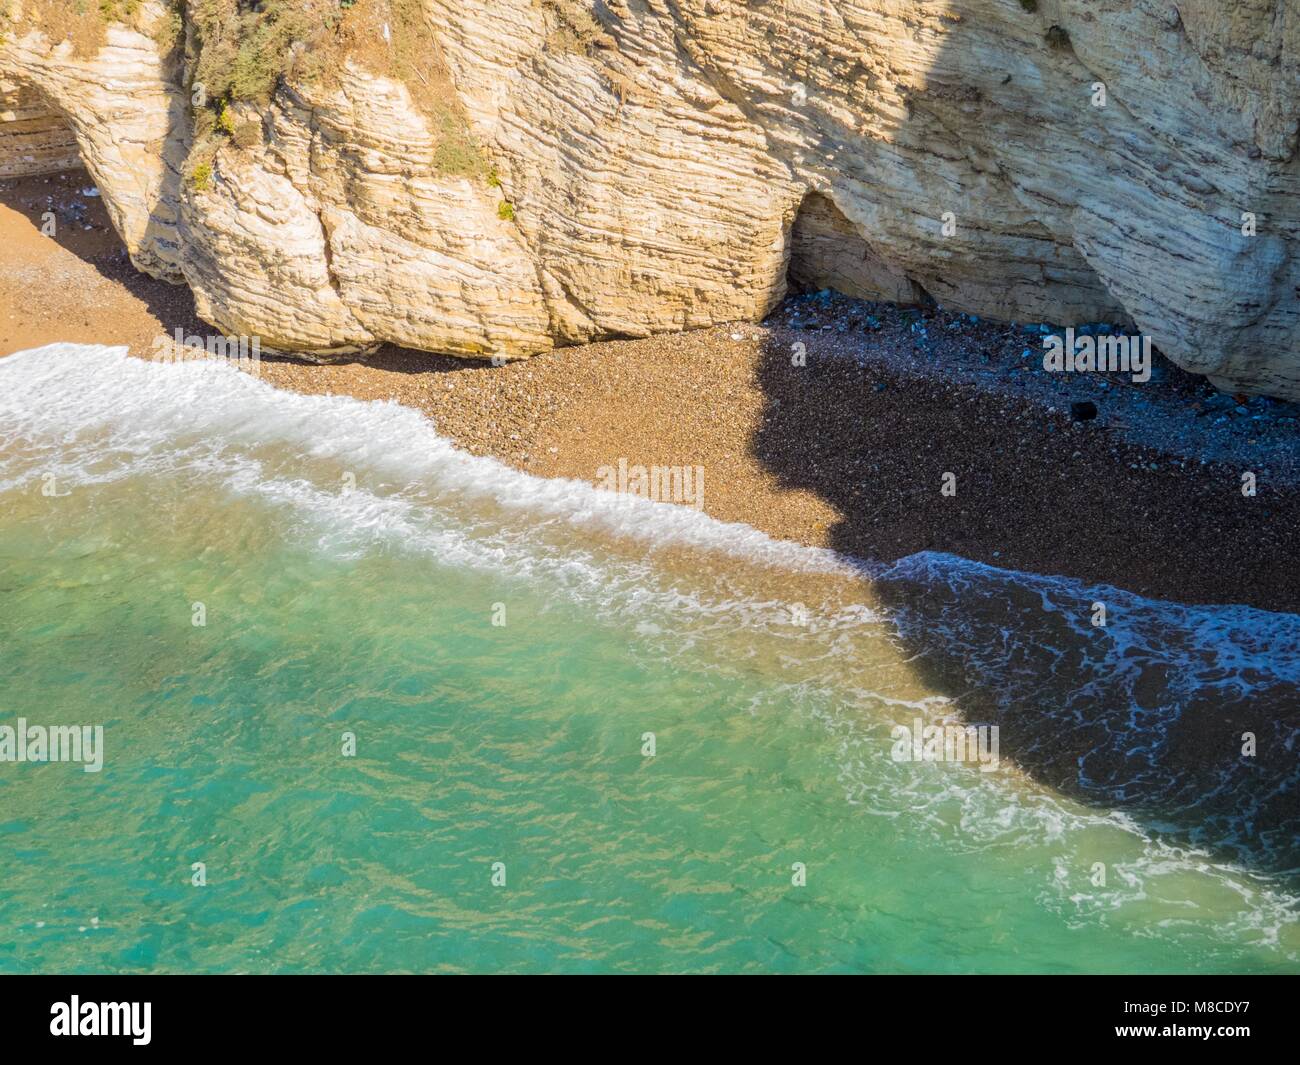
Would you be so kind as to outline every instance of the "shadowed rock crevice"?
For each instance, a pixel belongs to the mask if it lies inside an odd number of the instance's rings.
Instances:
[[[790,259],[788,273],[791,290],[795,292],[816,291],[829,288],[854,298],[911,304],[925,302],[922,288],[884,260],[828,196],[811,191],[804,198],[792,225]]]

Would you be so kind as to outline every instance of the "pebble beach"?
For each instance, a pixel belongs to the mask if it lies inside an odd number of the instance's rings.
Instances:
[[[499,366],[389,347],[352,361],[322,366],[266,355],[259,365],[262,379],[280,389],[400,403],[422,411],[457,446],[540,476],[598,482],[600,469],[619,463],[704,468],[704,511],[721,521],[746,523],[778,538],[883,562],[922,551],[949,552],[1004,568],[1104,582],[1147,596],[1186,602],[1239,603],[1280,611],[1300,610],[1300,572],[1285,562],[1300,553],[1300,431],[1295,404],[1224,395],[1157,356],[1151,381],[1139,385],[1116,374],[1047,375],[1041,366],[1043,324],[986,322],[939,308],[869,304],[825,293],[790,296],[764,323],[731,323],[693,332],[576,346]],[[0,235],[11,261],[0,281],[0,356],[60,340],[124,345],[141,358],[154,357],[159,336],[212,333],[195,315],[189,291],[142,276],[130,266],[85,173],[0,182]],[[40,232],[49,211],[61,221],[53,238]],[[1253,474],[1254,495],[1242,492],[1245,473]]]

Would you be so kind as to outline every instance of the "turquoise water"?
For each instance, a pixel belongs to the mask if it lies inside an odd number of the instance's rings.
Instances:
[[[60,347],[0,361],[0,723],[103,724],[105,761],[99,774],[72,764],[0,764],[0,970],[27,971],[672,971],[1065,972],[1296,971],[1300,945],[1296,880],[1267,855],[1294,842],[1294,822],[1273,818],[1273,851],[1216,848],[1190,828],[1053,787],[1010,757],[988,774],[971,764],[894,762],[890,726],[954,714],[953,694],[918,666],[899,603],[841,561],[676,509],[619,500],[571,483],[538,481],[453,451],[415,414],[390,405],[282,394],[228,367],[146,365],[111,349]],[[1261,638],[1293,638],[1295,618],[1233,614]],[[1271,655],[1271,680],[1291,684],[1293,663]],[[931,558],[894,586],[933,578]]]

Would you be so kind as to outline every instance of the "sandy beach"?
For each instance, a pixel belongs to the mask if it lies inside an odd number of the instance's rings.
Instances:
[[[762,325],[740,323],[696,332],[573,347],[498,367],[388,347],[360,361],[324,366],[264,357],[260,376],[278,388],[400,402],[423,411],[458,446],[542,476],[598,481],[601,467],[629,464],[704,467],[704,511],[719,520],[748,523],[776,537],[886,561],[924,550],[950,552],[1002,567],[1110,583],[1147,596],[1190,602],[1237,602],[1286,612],[1300,609],[1300,493],[1294,461],[1300,429],[1289,405],[1218,396],[1205,383],[1164,363],[1152,381],[1041,381],[1040,345],[1019,326],[981,322],[929,308],[878,307],[834,298],[791,298]],[[196,318],[189,291],[145,277],[131,267],[84,172],[0,183],[0,356],[58,341],[125,345],[145,359],[159,336],[213,332]],[[40,232],[47,211],[59,221],[53,239]],[[1255,474],[1256,494],[1242,492],[1244,472]],[[955,475],[956,495],[940,492],[947,473]],[[1097,417],[1071,407],[1092,401]]]

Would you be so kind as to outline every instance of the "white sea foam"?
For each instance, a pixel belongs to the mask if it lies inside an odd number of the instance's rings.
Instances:
[[[0,358],[0,492],[30,490],[51,472],[63,490],[170,473],[201,477],[218,491],[266,502],[296,523],[302,537],[336,556],[360,557],[378,548],[425,556],[442,566],[481,571],[553,589],[602,617],[637,615],[682,639],[682,622],[689,618],[691,635],[740,628],[795,639],[786,603],[727,593],[725,571],[714,584],[670,580],[645,556],[613,556],[580,542],[574,531],[642,544],[647,550],[683,546],[789,572],[856,577],[858,569],[831,552],[775,540],[748,526],[720,522],[692,509],[603,491],[580,481],[536,477],[453,447],[421,413],[391,402],[366,402],[343,396],[306,396],[276,389],[220,361],[152,363],[130,357],[126,349],[60,344]],[[883,620],[867,607],[850,604],[818,618],[827,631],[846,631]],[[356,487],[343,491],[342,473],[351,475]]]
[[[22,486],[53,470],[79,483],[93,483],[155,469],[162,463],[191,467],[205,459],[226,461],[234,449],[290,444],[299,457],[331,461],[340,467],[398,481],[422,480],[428,487],[491,500],[500,507],[589,527],[656,546],[679,545],[720,551],[792,570],[848,574],[852,570],[833,552],[777,541],[748,526],[715,520],[694,510],[608,492],[581,481],[538,477],[517,471],[491,458],[468,455],[440,436],[424,415],[393,402],[365,402],[342,396],[305,396],[279,390],[222,362],[153,363],[131,358],[125,348],[56,344],[0,359],[0,427],[8,466],[21,457],[21,468],[0,481],[0,491]]]
[[[746,669],[734,641],[712,659],[696,644],[737,630],[790,647],[798,668],[771,692],[773,704],[796,705],[841,737],[841,780],[850,802],[931,831],[947,845],[977,849],[1051,844],[1067,852],[1070,871],[1086,865],[1082,834],[1104,830],[1135,841],[1131,860],[1110,890],[1097,893],[1048,875],[1043,899],[1074,916],[1142,900],[1149,881],[1192,871],[1231,883],[1244,902],[1237,923],[1272,942],[1298,919],[1296,898],[1197,848],[1164,843],[1123,813],[1088,810],[1005,773],[992,778],[929,765],[897,765],[879,757],[881,719],[862,720],[865,705],[885,714],[942,712],[950,706],[945,696],[894,695],[886,687],[845,684],[865,639],[886,639],[879,609],[833,603],[814,633],[789,626],[787,604],[768,598],[726,594],[728,585],[668,580],[649,559],[608,556],[566,533],[577,529],[637,542],[649,549],[681,545],[800,573],[861,576],[865,569],[832,553],[778,541],[746,526],[722,523],[688,508],[613,495],[581,482],[539,478],[455,449],[420,413],[393,403],[285,393],[222,363],[154,364],[130,358],[125,349],[59,344],[0,359],[0,493],[28,489],[48,473],[77,488],[177,471],[202,476],[232,495],[260,500],[295,517],[305,535],[333,554],[363,554],[376,548],[427,555],[442,565],[486,570],[562,590],[600,614],[634,618],[638,640],[667,655],[690,648],[705,669]],[[926,554],[870,570],[884,580],[941,586],[954,596],[997,597],[1012,585],[1075,632],[1087,621],[1076,605],[1096,597],[1115,605],[1096,672],[1121,674],[1120,690],[1133,687],[1145,662],[1167,658],[1190,684],[1239,686],[1267,679],[1300,684],[1300,619],[1241,607],[1184,607],[1058,578],[1016,574],[949,556]],[[966,656],[973,671],[1015,692],[1017,678],[1002,642],[1010,635],[969,625],[961,610],[911,619],[901,607],[892,615],[906,642],[908,624],[931,624],[952,653]],[[339,471],[355,473],[357,489],[339,491]],[[1131,719],[1130,727],[1152,728],[1152,721]]]

